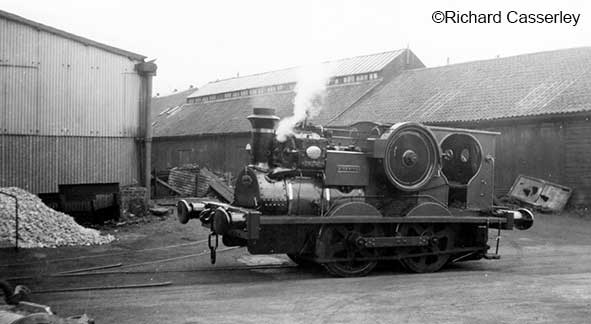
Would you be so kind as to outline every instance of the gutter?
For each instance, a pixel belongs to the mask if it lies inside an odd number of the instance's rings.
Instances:
[[[147,199],[150,200],[151,196],[151,161],[152,137],[151,114],[152,81],[152,77],[156,75],[157,65],[152,61],[135,64],[135,69],[141,77],[140,104],[140,109],[143,113],[143,119],[140,123],[140,128],[143,128],[143,135],[144,145],[143,156],[144,160],[143,169],[143,183],[147,190]]]

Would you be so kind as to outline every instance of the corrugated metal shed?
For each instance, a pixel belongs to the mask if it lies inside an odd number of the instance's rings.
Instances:
[[[0,109],[5,117],[1,126],[1,133],[10,134],[85,136],[137,136],[139,117],[139,95],[141,78],[134,70],[134,65],[140,62],[93,47],[86,46],[81,43],[10,21],[0,19]]]
[[[286,69],[222,80],[206,84],[188,97],[193,98],[209,95],[234,91],[239,90],[256,88],[273,85],[292,83],[297,81],[299,67],[295,67]],[[321,63],[322,67],[326,70],[330,77],[335,77],[367,73],[380,71],[397,57],[404,52],[404,49],[386,52],[331,61]]]
[[[380,120],[389,122],[404,121],[415,121],[433,123],[500,119],[516,117],[571,113],[591,110],[591,47],[560,50],[450,65],[441,67],[406,70],[332,121],[331,125],[346,125],[362,120]]]
[[[36,30],[43,31],[47,33],[56,35],[57,36],[75,41],[88,46],[92,46],[115,54],[128,57],[134,60],[144,60],[146,56],[121,49],[85,38],[59,29],[36,22],[14,14],[1,10],[0,11],[0,17],[2,20],[11,21],[24,25],[30,26]]]
[[[135,64],[143,61],[144,56],[115,48],[40,24],[0,10],[0,166],[0,186],[19,186],[35,192],[57,192],[57,184],[98,183],[119,182],[123,185],[137,182],[139,169],[139,151],[135,138],[140,136],[140,101],[142,78],[135,70]]]

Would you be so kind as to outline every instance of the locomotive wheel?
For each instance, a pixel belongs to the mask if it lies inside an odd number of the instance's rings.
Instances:
[[[316,256],[320,258],[346,258],[348,261],[330,262],[322,264],[330,274],[337,276],[344,277],[364,276],[373,270],[377,264],[377,261],[363,261],[355,260],[356,258],[377,257],[379,252],[375,249],[362,248],[356,245],[351,238],[358,235],[365,236],[379,236],[383,235],[383,230],[380,224],[359,223],[361,224],[327,224],[321,227],[319,234],[316,241]],[[358,201],[351,201],[334,206],[327,214],[326,217],[337,216],[381,216],[380,212],[373,206],[364,202]]]
[[[349,277],[364,276],[371,272],[377,265],[377,261],[357,261],[356,258],[376,257],[379,255],[376,249],[361,248],[352,243],[350,239],[351,235],[374,236],[379,236],[383,234],[380,226],[375,224],[347,224],[343,225],[328,225],[322,228],[321,237],[328,250],[326,255],[330,258],[347,258],[347,261],[331,262],[322,264],[331,275],[342,277]]]
[[[453,226],[442,224],[402,224],[399,233],[403,236],[430,236],[432,241],[429,246],[413,248],[408,252],[412,254],[419,254],[444,252],[453,248],[454,246],[456,232]],[[417,273],[425,273],[438,271],[448,262],[451,256],[450,254],[434,254],[421,256],[404,258],[400,260],[401,264],[410,271]]]

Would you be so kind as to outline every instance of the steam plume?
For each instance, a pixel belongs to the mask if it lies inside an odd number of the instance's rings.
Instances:
[[[329,72],[325,66],[321,65],[312,65],[299,68],[296,72],[297,76],[297,82],[294,90],[296,94],[294,101],[293,115],[282,119],[279,124],[276,133],[277,141],[284,142],[288,136],[293,134],[295,126],[299,123],[307,119],[311,119],[317,116],[320,112],[324,103],[326,86],[329,78]]]

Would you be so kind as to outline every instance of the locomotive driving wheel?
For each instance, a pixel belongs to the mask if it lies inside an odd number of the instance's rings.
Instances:
[[[377,263],[376,259],[379,255],[379,250],[373,248],[361,247],[355,244],[355,238],[361,236],[366,237],[379,236],[383,236],[383,230],[380,224],[362,223],[356,224],[326,224],[321,228],[317,242],[317,256],[323,259],[337,259],[340,261],[333,261],[323,262],[322,264],[330,274],[341,277],[346,277],[363,276],[369,273],[376,267]],[[340,216],[352,215],[375,216],[380,215],[379,211],[372,206],[362,202],[350,202],[339,206],[330,211],[327,215],[328,217],[337,215]]]
[[[357,260],[363,258],[375,258],[379,255],[376,249],[359,247],[352,242],[352,238],[360,235],[366,237],[377,236],[381,236],[382,232],[379,224],[347,224],[339,225],[327,226],[323,231],[322,239],[326,242],[328,250],[327,257],[338,259],[348,259],[344,261],[327,262],[322,265],[333,275],[343,277],[364,276],[371,272],[377,265],[377,261],[373,260]]]
[[[456,231],[453,225],[441,224],[426,224],[416,223],[414,224],[402,224],[399,230],[400,235],[405,236],[425,236],[430,238],[430,244],[426,246],[418,247],[410,249],[407,253],[418,255],[401,259],[400,261],[405,268],[416,273],[421,273],[434,272],[440,270],[449,260],[452,255],[444,253],[454,247],[455,237]]]

